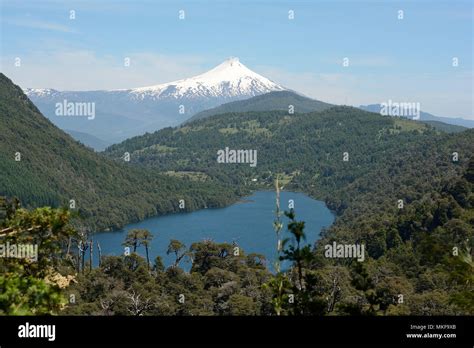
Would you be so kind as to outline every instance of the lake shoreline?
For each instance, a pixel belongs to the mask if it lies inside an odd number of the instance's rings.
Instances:
[[[123,251],[123,242],[128,231],[132,229],[147,229],[154,235],[153,244],[151,248],[151,254],[161,256],[166,262],[170,261],[166,251],[170,239],[178,239],[188,247],[195,242],[210,239],[218,243],[234,243],[240,246],[246,254],[253,253],[263,254],[269,261],[274,259],[276,237],[273,228],[273,222],[275,218],[275,193],[271,190],[256,191],[242,199],[229,206],[221,208],[202,209],[190,212],[157,216],[135,223],[127,224],[124,228],[114,231],[102,231],[95,234],[94,240],[101,243],[102,255],[120,255]],[[307,244],[312,245],[319,239],[321,230],[332,225],[335,220],[335,215],[327,207],[323,201],[318,201],[303,193],[294,191],[282,191],[280,196],[283,210],[288,206],[290,200],[294,201],[299,220],[306,222]],[[284,216],[283,221],[288,220]]]

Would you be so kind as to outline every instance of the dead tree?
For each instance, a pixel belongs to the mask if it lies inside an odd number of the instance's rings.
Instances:
[[[133,289],[132,292],[128,293],[128,297],[131,301],[131,305],[128,308],[129,312],[133,315],[138,316],[142,316],[147,311],[153,307],[153,303],[152,303],[150,298],[146,299],[145,301],[141,300],[141,295],[136,293]]]
[[[80,255],[80,261],[82,269],[83,273],[85,269],[85,256],[86,252],[89,247],[87,240],[88,233],[85,229],[81,229],[79,232],[78,249],[79,247]]]
[[[89,242],[89,253],[90,265],[89,270],[90,268],[90,272],[92,272],[93,256],[93,240],[91,237],[91,240]]]
[[[82,241],[78,241],[77,244],[78,249],[77,260],[77,272],[79,273],[81,270],[82,256],[83,252]]]
[[[101,248],[99,242],[97,242],[98,256],[98,262],[100,268],[101,266]]]
[[[85,266],[85,255],[89,247],[87,243],[81,240],[81,242],[80,240],[78,246],[80,253],[80,258],[81,268],[82,272],[84,272]]]
[[[337,275],[338,274],[333,274],[332,287],[330,295],[327,297],[328,305],[327,310],[328,312],[332,312],[337,302],[340,298],[341,289],[340,288],[339,283],[339,279]]]
[[[71,236],[69,236],[67,244],[66,259],[69,258],[71,245],[72,240]]]

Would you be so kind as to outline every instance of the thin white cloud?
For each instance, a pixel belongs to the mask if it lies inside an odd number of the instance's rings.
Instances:
[[[44,21],[31,19],[13,19],[11,20],[6,20],[5,23],[16,26],[31,28],[35,29],[53,31],[67,33],[77,33],[78,31],[73,28],[63,25],[51,22]]]

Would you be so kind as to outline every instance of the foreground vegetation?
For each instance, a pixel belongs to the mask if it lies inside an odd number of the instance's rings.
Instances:
[[[0,313],[9,315],[30,314],[149,315],[438,315],[474,314],[474,265],[471,252],[472,248],[474,212],[474,160],[464,173],[454,181],[448,183],[440,190],[413,202],[391,218],[379,221],[380,229],[376,237],[387,248],[378,256],[368,249],[368,257],[363,263],[352,259],[329,259],[324,257],[323,246],[334,238],[326,235],[312,250],[309,246],[300,247],[300,243],[305,237],[305,223],[297,220],[294,210],[285,213],[289,220],[285,230],[278,207],[274,224],[277,239],[282,239],[277,265],[282,261],[289,261],[291,266],[287,271],[277,267],[277,274],[269,273],[267,266],[270,261],[257,254],[248,255],[235,244],[217,244],[210,241],[196,242],[188,248],[178,241],[170,241],[168,253],[176,256],[174,264],[165,268],[159,256],[154,261],[148,260],[148,247],[153,235],[147,230],[131,230],[123,243],[131,251],[121,256],[101,256],[99,267],[93,268],[87,253],[88,238],[68,225],[69,213],[65,210],[41,208],[31,211],[20,209],[15,201],[2,200],[2,241],[12,243],[38,243],[39,253],[37,262],[20,259],[0,258]],[[186,261],[193,263],[190,272],[183,271],[179,264]],[[139,248],[146,252],[146,259],[138,255]]]

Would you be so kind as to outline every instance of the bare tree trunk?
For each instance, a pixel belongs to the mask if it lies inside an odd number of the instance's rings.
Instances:
[[[85,266],[85,254],[87,246],[82,240],[81,242],[81,258],[82,272],[84,272]]]
[[[91,240],[89,242],[89,251],[90,265],[89,270],[90,268],[90,272],[92,272],[93,256],[93,240],[91,237]]]
[[[339,282],[338,279],[337,275],[333,275],[333,287],[331,292],[330,297],[328,301],[328,312],[332,312],[333,311],[336,304],[337,303],[340,292]]]
[[[149,271],[150,269],[150,263],[149,258],[148,245],[145,245],[146,251],[147,267]]]
[[[81,265],[82,246],[82,243],[83,242],[79,241],[77,243],[78,252],[77,253],[77,272],[80,273],[81,269],[80,267]]]
[[[98,255],[98,259],[99,267],[101,266],[101,248],[99,242],[97,242]]]
[[[69,254],[70,254],[71,242],[71,236],[69,236],[67,246],[66,258],[68,258]]]

